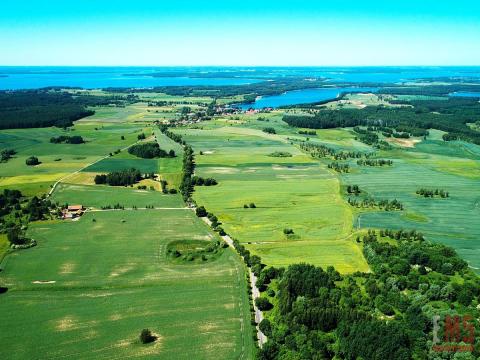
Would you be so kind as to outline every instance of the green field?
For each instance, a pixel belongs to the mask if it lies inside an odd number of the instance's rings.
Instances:
[[[252,336],[244,267],[237,255],[227,248],[218,260],[197,265],[174,265],[166,259],[165,250],[169,242],[179,240],[209,240],[212,236],[207,227],[188,210],[164,210],[151,212],[141,211],[107,212],[88,213],[77,222],[39,223],[30,227],[29,234],[39,242],[35,248],[15,253],[7,257],[0,278],[9,291],[1,296],[0,309],[2,316],[0,357],[5,359],[46,358],[79,358],[88,359],[137,357],[179,359],[228,359],[251,358]],[[149,345],[141,345],[138,336],[142,328],[148,328],[158,335],[158,341]]]
[[[416,229],[424,233],[428,239],[452,246],[477,271],[480,267],[480,224],[478,220],[480,216],[480,147],[460,142],[448,143],[436,140],[428,140],[416,146],[416,148],[389,152],[385,155],[394,160],[393,168],[387,169],[363,167],[358,171],[343,176],[343,182],[350,184],[356,184],[373,196],[378,198],[399,199],[405,206],[405,212],[368,212],[360,216],[360,226],[365,227],[404,229]],[[444,189],[450,193],[449,199],[429,199],[416,195],[415,191],[421,187]]]
[[[14,149],[18,152],[14,157],[0,167],[0,189],[14,187],[23,191],[28,195],[37,194],[48,190],[49,185],[69,174],[83,168],[116,150],[127,146],[137,141],[137,134],[142,131],[144,127],[134,126],[129,124],[96,126],[77,123],[73,130],[67,131],[56,128],[26,129],[4,130],[0,132],[0,148],[5,149]],[[83,137],[86,143],[77,145],[65,144],[56,144],[50,143],[50,138],[58,135],[78,135]],[[25,159],[33,155],[37,156],[42,164],[35,166],[26,166]],[[123,134],[126,140],[120,140]]]
[[[104,206],[119,204],[129,208],[134,206],[141,207],[152,206],[158,208],[182,208],[185,206],[180,195],[165,195],[158,191],[136,189],[121,187],[113,187],[106,185],[88,185],[66,184],[59,184],[52,196],[52,200],[61,204],[80,204],[89,207],[100,208]]]
[[[193,197],[196,201],[218,216],[226,231],[232,236],[246,245],[248,249],[261,256],[262,260],[269,265],[284,265],[301,262],[308,262],[323,266],[334,265],[343,272],[366,271],[368,267],[352,235],[353,214],[350,208],[340,195],[339,179],[318,162],[312,159],[287,142],[286,137],[266,134],[259,130],[242,127],[211,127],[207,130],[189,129],[178,130],[196,150],[197,173],[201,176],[216,178],[220,184],[213,187],[196,187]],[[267,156],[276,151],[290,152],[293,156],[284,158]],[[282,233],[284,228],[293,228],[294,235],[287,236]],[[243,204],[255,203],[257,209],[244,209]],[[278,123],[277,128],[285,127]],[[201,150],[204,155],[198,155]]]

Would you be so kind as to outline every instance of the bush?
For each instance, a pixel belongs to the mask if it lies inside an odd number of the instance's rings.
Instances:
[[[269,301],[268,299],[260,297],[255,300],[255,303],[257,307],[260,311],[267,311],[272,309],[273,307],[273,306]]]
[[[34,156],[32,156],[26,159],[26,165],[30,166],[34,166],[40,164],[40,162],[38,158]]]
[[[23,235],[20,229],[16,227],[12,228],[7,231],[7,238],[10,243],[14,245],[24,245],[27,241],[27,240]]]
[[[285,235],[289,235],[294,234],[294,233],[293,229],[289,228],[285,228],[283,231],[283,232]]]
[[[142,344],[145,344],[153,342],[158,338],[154,335],[152,333],[149,329],[143,329],[141,332],[140,336],[140,340]]]
[[[196,208],[196,215],[199,217],[205,217],[207,216],[207,212],[204,206],[201,206]]]
[[[276,134],[276,132],[274,128],[270,127],[267,127],[263,129],[263,132],[270,134]]]
[[[259,327],[260,331],[268,337],[272,335],[271,334],[272,329],[270,321],[268,319],[264,319],[260,322]]]

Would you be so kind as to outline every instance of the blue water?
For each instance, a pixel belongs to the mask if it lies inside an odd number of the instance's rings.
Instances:
[[[183,86],[206,85],[218,86],[247,84],[270,79],[291,77],[322,78],[333,83],[342,83],[346,82],[355,83],[367,82],[384,83],[395,83],[408,81],[416,79],[426,79],[450,77],[480,79],[480,67],[10,67],[0,66],[0,89],[29,89],[50,86],[65,86],[89,88],[122,87],[128,87],[147,88],[157,86]],[[152,77],[156,73],[161,73],[161,77]],[[201,77],[206,74],[215,74],[215,76]],[[182,76],[177,75],[182,72]]]
[[[465,97],[476,98],[480,98],[480,92],[453,92],[455,93],[450,93],[449,96],[456,97]]]
[[[81,67],[72,68],[66,67],[30,67],[22,68],[18,67],[12,68],[4,67],[0,67],[0,75],[6,75],[6,77],[0,77],[0,90],[32,89],[53,86],[76,87],[91,89],[114,87],[135,88],[148,88],[158,86],[189,86],[210,85],[214,86],[237,85],[242,85],[262,81],[258,80],[245,78],[191,78],[186,76],[178,77],[153,77],[149,74],[155,72],[155,69],[138,68],[103,68]]]
[[[323,88],[299,90],[286,92],[280,95],[270,96],[266,96],[259,98],[252,104],[242,104],[238,106],[243,110],[246,110],[250,108],[259,109],[270,107],[275,108],[280,106],[310,103],[334,99],[339,96],[343,92],[374,92],[378,90],[378,88],[359,87],[337,87],[333,88]]]

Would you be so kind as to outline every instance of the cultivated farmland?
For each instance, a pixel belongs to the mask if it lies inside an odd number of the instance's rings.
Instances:
[[[213,236],[202,222],[198,221],[189,209],[87,213],[78,222],[42,223],[31,226],[28,234],[38,241],[38,247],[9,255],[2,273],[2,281],[10,290],[1,297],[0,310],[2,314],[0,357],[9,359],[64,357],[87,358],[124,358],[135,357],[181,359],[191,358],[214,359],[251,358],[252,337],[244,268],[237,255],[228,249],[215,261],[197,265],[171,263],[165,254],[169,242],[181,240],[210,240]],[[142,328],[148,328],[157,334],[159,340],[149,345],[140,345],[138,337]]]

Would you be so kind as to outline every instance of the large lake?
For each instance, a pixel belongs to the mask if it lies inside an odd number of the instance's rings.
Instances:
[[[236,85],[240,85],[258,82],[262,80],[249,79],[247,78],[196,78],[184,76],[171,76],[154,77],[149,74],[154,72],[139,68],[53,68],[49,67],[33,68],[10,68],[0,67],[0,89],[5,90],[32,89],[53,86],[76,87],[91,89],[115,87],[126,88],[147,88],[159,86],[187,86],[210,85],[215,86]]]
[[[333,88],[327,88],[309,89],[290,91],[284,93],[280,95],[259,97],[254,103],[237,105],[243,110],[246,110],[250,108],[256,109],[260,109],[268,107],[276,108],[281,106],[292,105],[307,103],[311,103],[328,100],[332,100],[338,97],[342,92],[349,93],[374,92],[378,90],[378,88],[364,87],[337,87]]]
[[[0,66],[0,89],[28,89],[51,86],[65,86],[89,88],[122,87],[128,87],[147,88],[157,86],[182,86],[205,85],[219,86],[230,85],[241,85],[271,79],[286,77],[324,78],[333,83],[349,82],[354,83],[366,82],[383,83],[393,83],[409,81],[415,79],[427,79],[451,77],[459,77],[480,79],[480,67],[12,67]]]

